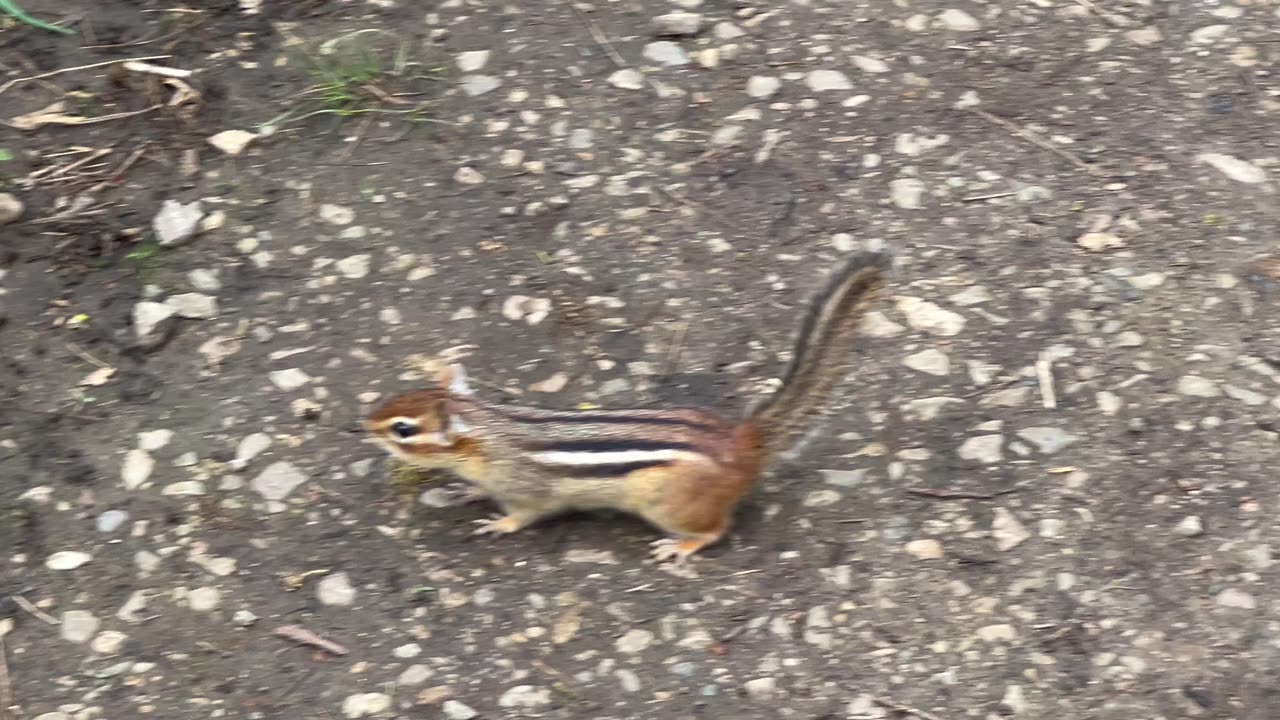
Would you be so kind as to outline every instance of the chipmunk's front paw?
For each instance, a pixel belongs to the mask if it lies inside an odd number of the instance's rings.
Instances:
[[[687,563],[690,556],[697,548],[688,549],[686,540],[674,538],[664,538],[651,543],[652,548],[651,553],[652,558],[659,563],[671,561],[676,565],[683,565]]]
[[[495,516],[491,518],[478,520],[474,522],[479,526],[474,530],[474,535],[501,535],[515,532],[523,527],[524,523],[514,516]]]
[[[490,495],[478,486],[467,483],[455,483],[448,486],[453,505],[462,505],[471,504],[484,501],[491,499]]]

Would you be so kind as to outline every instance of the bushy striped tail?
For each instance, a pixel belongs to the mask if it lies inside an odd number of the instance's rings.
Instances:
[[[750,420],[758,430],[766,457],[788,448],[804,430],[811,416],[824,407],[836,382],[847,374],[846,360],[851,343],[867,310],[883,286],[883,279],[892,264],[891,255],[880,251],[866,251],[853,256],[830,275],[824,287],[814,298],[800,328],[791,360],[778,390],[752,410]]]

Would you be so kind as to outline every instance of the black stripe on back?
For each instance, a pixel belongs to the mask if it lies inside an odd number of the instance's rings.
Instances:
[[[603,465],[579,466],[546,465],[547,469],[552,467],[557,475],[568,478],[593,478],[622,477],[639,470],[670,465],[670,461],[658,460]]]
[[[608,414],[589,411],[551,410],[494,406],[495,410],[507,418],[533,424],[553,423],[610,424],[630,424],[680,426],[703,429],[715,429],[714,425],[701,421],[663,415],[652,415],[632,414],[623,409]]]
[[[695,447],[686,443],[668,441],[618,438],[618,439],[567,440],[547,442],[534,441],[524,446],[529,449],[540,452],[565,452],[598,453],[625,451],[640,451],[673,450],[693,452],[697,451]]]

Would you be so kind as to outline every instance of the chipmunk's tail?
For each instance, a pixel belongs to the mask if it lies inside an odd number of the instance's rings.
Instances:
[[[752,410],[749,421],[754,426],[766,457],[788,448],[805,428],[811,415],[824,407],[835,384],[847,374],[846,358],[853,338],[868,308],[881,289],[884,277],[891,265],[891,255],[881,251],[865,251],[850,258],[827,279],[825,287],[815,296],[801,326],[791,360],[778,390]]]

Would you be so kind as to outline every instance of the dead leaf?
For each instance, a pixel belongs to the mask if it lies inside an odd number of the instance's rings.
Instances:
[[[79,386],[100,386],[106,383],[113,377],[117,370],[113,367],[108,366],[106,367],[101,367],[91,373],[79,382]]]

